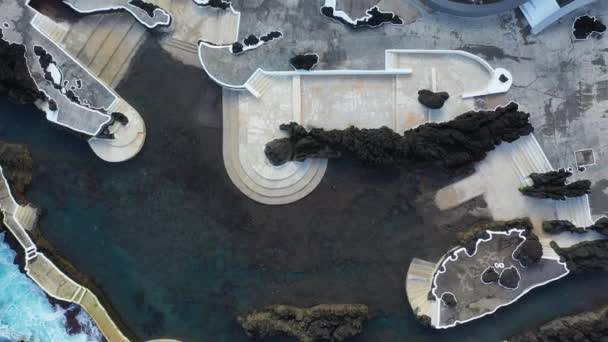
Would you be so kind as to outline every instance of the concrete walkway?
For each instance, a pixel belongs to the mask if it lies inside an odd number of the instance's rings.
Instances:
[[[108,341],[128,341],[112,320],[95,295],[86,288],[79,285],[62,272],[44,255],[37,251],[36,246],[20,223],[15,215],[19,206],[12,196],[8,182],[4,175],[2,167],[0,165],[0,208],[4,216],[4,223],[23,248],[25,255],[25,269],[28,276],[46,292],[49,296],[66,302],[78,304],[89,314]]]

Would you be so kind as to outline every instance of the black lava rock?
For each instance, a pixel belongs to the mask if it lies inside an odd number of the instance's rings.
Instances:
[[[227,0],[210,0],[205,4],[200,4],[196,3],[200,6],[205,7],[210,7],[225,10],[231,7],[231,2]]]
[[[444,304],[449,307],[453,307],[457,305],[457,301],[455,296],[451,293],[450,293],[447,292],[442,294],[441,299]]]
[[[608,240],[603,239],[601,240],[586,241],[566,248],[560,248],[555,242],[551,242],[551,246],[566,264],[569,270],[574,273],[592,272],[603,271],[608,271]]]
[[[518,104],[512,103],[504,107],[500,107],[493,111],[467,112],[448,122],[438,123],[428,123],[405,132],[403,136],[386,127],[375,129],[360,129],[353,127],[342,130],[329,130],[314,128],[305,134],[315,142],[318,149],[308,151],[309,155],[298,154],[298,159],[317,158],[323,155],[335,157],[346,153],[367,164],[376,165],[396,165],[429,162],[437,163],[448,170],[457,170],[469,167],[475,162],[483,160],[489,152],[502,142],[512,142],[523,136],[533,132],[533,128],[529,121],[529,114],[518,111]],[[288,149],[280,144],[295,145],[303,136],[305,129],[295,123],[279,127],[289,133],[297,127],[298,136],[290,135],[290,139],[282,139],[266,146],[267,155],[281,155],[274,152],[273,148]],[[328,155],[328,150],[339,152]],[[308,141],[307,147],[314,146]]]
[[[236,42],[232,44],[231,51],[234,54],[238,54],[242,52],[243,52],[244,46],[240,42]]]
[[[499,78],[499,81],[503,83],[505,83],[509,81],[509,79],[506,75],[502,74],[501,74]]]
[[[504,269],[501,273],[499,279],[499,284],[506,288],[510,289],[514,289],[518,288],[519,283],[521,279],[519,273],[515,267],[511,266],[511,267]]]
[[[290,59],[290,63],[292,67],[296,70],[304,70],[309,71],[313,69],[318,64],[319,60],[319,56],[316,54],[304,54],[302,55],[298,55]]]
[[[576,39],[586,39],[594,32],[598,33],[602,33],[606,31],[607,27],[598,19],[593,17],[587,16],[581,16],[576,19],[573,28],[573,34]]]
[[[357,29],[365,27],[372,28],[379,27],[385,23],[389,23],[399,25],[403,24],[403,20],[399,16],[392,12],[382,12],[376,5],[366,11],[366,16],[353,22],[346,20],[343,18],[334,14],[335,11],[333,7],[327,6],[323,6],[321,9],[321,13],[328,18],[335,20],[353,29]]]
[[[429,90],[420,90],[418,93],[418,101],[423,105],[431,109],[441,109],[446,101],[448,100],[450,96],[447,92],[438,92],[436,93]]]
[[[513,255],[515,259],[519,261],[523,267],[529,267],[539,262],[543,255],[543,251],[542,246],[538,239],[539,238],[527,238],[516,250]]]
[[[254,35],[250,35],[244,40],[244,44],[248,46],[252,46],[257,45],[260,41],[258,37]]]
[[[160,7],[148,2],[141,0],[130,0],[129,2],[130,4],[139,8],[145,11],[149,17],[153,18],[154,16],[154,12],[155,10],[160,8]]]
[[[556,171],[552,171],[545,173],[534,173],[529,176],[535,183],[531,186],[523,187],[519,189],[522,194],[532,197],[545,199],[564,200],[569,197],[579,197],[590,193],[591,187],[591,182],[587,180],[581,180],[566,184],[566,180],[573,174],[569,171],[562,169]]]
[[[25,46],[18,44],[10,43],[3,39],[3,34],[0,28],[0,95],[7,96],[12,101],[19,104],[29,104],[33,103],[37,100],[45,100],[47,99],[43,92],[40,91],[31,76],[28,69],[25,56]]]
[[[266,156],[272,165],[278,166],[282,165],[289,161],[294,160],[294,147],[289,138],[282,139],[277,139],[270,142],[266,145],[265,150]]]
[[[499,280],[499,276],[498,272],[493,268],[495,267],[489,267],[489,268],[485,270],[481,276],[482,281],[485,283],[493,283]]]
[[[563,232],[582,233],[586,233],[586,229],[577,227],[569,221],[563,220],[552,220],[548,221],[543,221],[543,231],[550,234],[559,234]]]

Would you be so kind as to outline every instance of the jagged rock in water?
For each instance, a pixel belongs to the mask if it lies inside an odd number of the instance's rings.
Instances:
[[[591,183],[589,180],[581,180],[566,184],[566,180],[573,174],[569,171],[561,169],[557,171],[552,171],[545,173],[534,173],[529,176],[535,183],[531,186],[527,186],[519,189],[521,193],[527,196],[544,199],[564,200],[569,197],[579,197],[590,193]]]
[[[304,70],[309,71],[313,69],[318,64],[319,60],[319,56],[316,54],[304,54],[302,55],[298,55],[290,59],[290,63],[292,67],[296,70]]]
[[[514,258],[520,262],[522,266],[527,267],[531,266],[539,262],[543,255],[543,251],[541,243],[535,235],[531,234],[516,250],[513,255]]]
[[[605,341],[608,334],[608,306],[606,306],[595,310],[584,312],[574,315],[561,317],[545,323],[534,329],[529,330],[508,338],[508,342],[598,342]]]
[[[250,35],[243,41],[245,45],[250,46],[252,46],[258,44],[260,41],[258,37],[254,35]]]
[[[561,258],[562,261],[566,262],[568,268],[571,272],[576,273],[599,271],[608,271],[608,240],[595,240],[591,241],[587,241],[576,244],[570,247],[564,248],[559,247],[555,242],[551,242],[551,246]]]
[[[548,221],[543,221],[543,231],[550,234],[559,234],[564,232],[581,233],[586,233],[585,229],[577,227],[569,221],[565,220],[552,220]]]
[[[607,217],[603,217],[599,219],[593,224],[593,225],[587,228],[588,229],[593,230],[603,235],[608,236],[608,219]]]
[[[525,236],[530,235],[530,233],[533,229],[533,226],[529,218],[524,218],[520,219],[516,219],[507,221],[499,221],[486,224],[480,224],[472,227],[466,231],[458,233],[456,237],[455,245],[457,245],[465,247],[470,255],[474,253],[477,241],[481,239],[487,239],[491,236],[487,233],[488,230],[493,231],[506,232],[512,229],[521,229],[526,231]]]
[[[2,29],[0,29],[0,95],[7,96],[10,100],[19,104],[30,104],[34,103],[38,100],[47,100],[46,96],[38,88],[31,76],[26,63],[25,52],[26,50],[24,45],[10,43],[3,39]]]
[[[498,272],[493,268],[495,267],[490,267],[484,271],[481,277],[482,281],[485,283],[493,283],[499,280],[499,276]]]
[[[343,341],[358,334],[362,331],[364,322],[368,319],[369,311],[367,305],[355,304],[325,304],[306,309],[283,305],[271,306],[237,318],[238,322],[246,330],[247,336],[261,338],[284,335],[294,337],[303,342],[324,341]]]
[[[516,289],[518,286],[521,279],[519,273],[516,268],[512,266],[512,267],[507,268],[502,271],[499,278],[499,284],[506,288],[511,289]]]
[[[298,155],[299,159],[314,158],[326,155],[325,149],[347,154],[367,164],[378,165],[399,165],[416,163],[435,162],[447,170],[460,170],[484,159],[489,151],[502,142],[512,142],[523,136],[533,132],[533,128],[529,121],[529,114],[518,110],[518,104],[512,103],[504,107],[499,107],[494,111],[467,112],[448,122],[438,123],[428,123],[411,130],[406,131],[403,136],[386,127],[375,129],[362,129],[351,127],[344,130],[332,130],[328,131],[318,128],[311,129],[305,136],[315,142],[318,149],[309,151],[309,155]],[[282,144],[295,144],[304,137],[290,137],[266,146],[266,154],[272,156],[278,154],[273,152],[272,148],[288,149],[279,146]],[[280,128],[289,132],[293,126],[299,126],[298,131],[306,130],[294,122],[288,125],[281,125]],[[290,160],[272,160],[274,165],[280,165]],[[307,146],[315,145],[309,142]]]
[[[457,301],[455,296],[451,293],[447,292],[442,294],[441,299],[444,304],[449,307],[453,307],[457,305]]]
[[[448,100],[450,96],[447,92],[438,92],[436,93],[425,89],[418,92],[418,101],[423,105],[431,109],[441,109],[446,101]]]
[[[432,325],[432,321],[430,317],[426,315],[416,315],[416,319],[417,319],[419,324],[426,327],[431,327]]]
[[[586,233],[589,231],[595,231],[603,235],[608,236],[608,218],[602,217],[596,221],[593,225],[586,227],[577,227],[569,221],[563,220],[555,220],[547,221],[543,222],[543,230],[550,234],[558,234],[564,232],[569,232],[573,233],[582,234]]]
[[[594,17],[588,16],[581,16],[576,19],[573,26],[573,34],[576,39],[587,39],[593,32],[601,33],[605,32],[607,28],[600,20]]]

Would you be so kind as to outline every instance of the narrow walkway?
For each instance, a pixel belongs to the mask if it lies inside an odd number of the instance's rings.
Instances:
[[[23,247],[26,256],[25,267],[28,276],[50,296],[59,300],[81,305],[96,323],[99,328],[108,341],[129,341],[117,327],[99,301],[97,297],[86,288],[79,285],[62,272],[44,255],[40,253],[15,214],[21,208],[12,196],[8,182],[4,175],[2,167],[0,165],[0,208],[4,217],[4,224]]]

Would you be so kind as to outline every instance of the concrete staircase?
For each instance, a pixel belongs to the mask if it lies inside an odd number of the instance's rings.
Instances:
[[[36,225],[38,221],[38,210],[30,205],[25,206],[18,206],[14,214],[15,218],[25,230],[31,231]]]
[[[37,12],[32,20],[31,24],[48,37],[55,42],[61,42],[65,38],[67,34],[69,29],[69,25],[64,23],[58,23],[43,15]]]
[[[254,74],[247,82],[244,87],[251,92],[255,97],[260,98],[265,94],[265,92],[271,88],[273,84],[273,77],[266,75],[263,71],[258,70]]]
[[[543,258],[548,258],[556,260],[559,260],[560,258],[558,254],[555,251],[550,245],[550,244],[552,240],[548,239],[543,239],[542,237],[540,240],[542,246],[543,252]]]
[[[198,49],[197,45],[178,39],[172,37],[168,37],[170,38],[163,40],[163,44],[171,48],[179,50],[186,53],[198,55]]]
[[[525,136],[510,144],[508,144],[508,148],[515,167],[521,179],[523,185],[531,185],[533,181],[528,177],[532,173],[541,173],[551,171],[552,167],[545,157],[544,153],[536,141],[533,135]]]
[[[408,270],[406,281],[406,292],[408,300],[412,309],[417,316],[425,315],[431,318],[433,325],[435,325],[434,319],[435,319],[438,308],[438,300],[428,300],[429,291],[431,291],[433,278],[436,268],[436,264],[431,262],[416,258],[415,257],[412,261]]]
[[[67,50],[81,62],[94,75],[100,78],[103,82],[112,87],[116,86],[126,71],[131,60],[146,37],[146,28],[126,13],[113,13],[109,15],[98,15],[84,17],[70,27],[64,38],[56,42]]]

